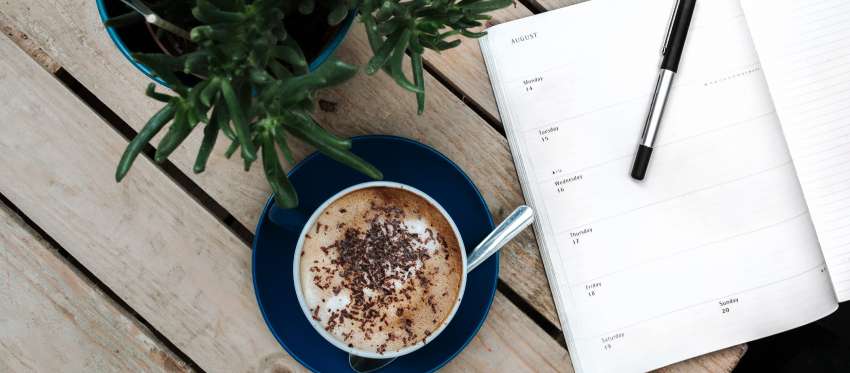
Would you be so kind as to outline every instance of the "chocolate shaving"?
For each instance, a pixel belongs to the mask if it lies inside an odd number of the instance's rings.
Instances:
[[[334,266],[325,266],[321,272],[315,265],[309,270],[317,275],[313,277],[313,283],[320,289],[331,289],[335,295],[346,289],[351,301],[341,310],[331,312],[324,329],[330,332],[343,325],[356,327],[365,340],[371,340],[376,329],[381,332],[391,325],[386,311],[395,307],[395,315],[404,334],[401,338],[404,345],[416,344],[422,339],[415,333],[413,320],[409,317],[401,318],[407,311],[396,303],[410,301],[415,297],[424,297],[430,290],[434,273],[423,265],[431,256],[428,252],[428,243],[435,242],[445,247],[447,241],[429,228],[421,235],[410,231],[404,223],[405,211],[393,206],[379,206],[372,202],[370,209],[364,215],[369,225],[363,229],[346,227],[344,223],[337,224],[338,229],[345,229],[341,238],[332,244],[320,248]],[[432,313],[439,313],[434,295],[427,295],[426,299]],[[317,221],[315,227],[315,233],[328,230],[328,226]],[[396,341],[399,337],[391,331],[387,336],[386,342]],[[341,334],[344,341],[351,339],[353,331]],[[383,343],[376,348],[379,353],[386,351],[387,343]],[[318,306],[313,313],[314,319],[318,320]],[[412,308],[408,314],[416,314],[417,308]],[[429,336],[432,332],[425,330],[425,337]],[[340,209],[339,213],[347,213],[346,209]]]
[[[321,320],[318,316],[319,310],[320,312],[320,307],[318,306],[313,310],[312,314],[312,318],[317,321],[321,321]]]

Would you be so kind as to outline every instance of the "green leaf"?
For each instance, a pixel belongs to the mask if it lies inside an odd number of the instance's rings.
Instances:
[[[317,69],[310,73],[311,76],[318,78],[316,82],[312,82],[307,87],[312,90],[334,86],[346,81],[356,75],[358,69],[357,66],[349,64],[335,58],[329,58]]]
[[[368,75],[372,75],[378,71],[389,62],[390,56],[393,51],[395,46],[400,38],[404,35],[405,31],[409,33],[409,30],[399,30],[389,36],[380,48],[369,61],[366,68],[366,72]]]
[[[392,1],[383,1],[381,5],[377,10],[374,15],[376,22],[380,23],[384,22],[392,17],[392,15],[399,12],[399,5]]]
[[[220,78],[213,78],[209,80],[209,84],[204,87],[200,94],[200,100],[206,107],[210,107],[212,102],[218,96],[216,96],[219,91],[220,85]]]
[[[219,9],[206,0],[197,0],[197,6],[192,9],[193,16],[200,21],[207,24],[224,23],[232,23],[244,21],[246,17],[245,14],[237,12],[230,12]]]
[[[176,71],[182,71],[184,60],[179,57],[174,57],[163,54],[139,53],[135,53],[132,55],[135,60],[151,69],[153,73],[167,83],[169,86],[180,94],[185,94],[186,88],[173,72]]]
[[[143,128],[128,145],[123,154],[117,166],[115,178],[119,183],[127,173],[138,155],[142,151],[144,147],[175,115],[175,104],[169,103],[152,116]]]
[[[285,173],[281,168],[273,139],[267,134],[262,136],[262,157],[264,170],[267,179],[274,193],[274,198],[279,207],[284,208],[295,208],[298,204],[298,198],[294,188],[287,177]]]
[[[166,103],[170,102],[173,97],[166,94],[156,92],[156,83],[149,83],[146,89],[145,94],[149,97],[155,100]]]
[[[367,35],[368,40],[373,53],[377,52],[383,44],[384,42],[381,36],[377,30],[377,26],[373,17],[369,14],[362,14],[361,12],[360,18],[364,25]]]
[[[437,41],[436,44],[435,49],[439,51],[441,51],[457,47],[461,44],[461,40],[457,39],[459,40],[454,40],[450,42],[446,42],[441,40]]]
[[[419,38],[414,35],[410,39],[410,43],[409,47],[411,51],[411,53],[423,54],[424,53],[424,49],[419,40]]]
[[[318,149],[321,152],[327,156],[366,175],[374,179],[379,180],[383,178],[382,173],[372,165],[348,150],[328,146],[315,140],[311,137],[303,132],[299,129],[294,127],[286,127],[292,134]]]
[[[497,10],[508,6],[513,4],[513,0],[485,0],[481,1],[478,1],[470,4],[462,5],[461,8],[466,11],[472,13],[485,13]]]
[[[460,29],[467,28],[473,28],[477,27],[482,26],[481,22],[479,22],[469,19],[463,18],[451,22],[452,26],[452,27]]]
[[[182,71],[185,60],[185,57],[176,57],[160,53],[134,53],[133,55],[134,59],[138,60],[153,69],[159,69],[172,72],[177,71]]]
[[[103,23],[107,27],[119,28],[139,23],[144,22],[144,17],[137,12],[133,11],[126,13],[110,18]]]
[[[218,126],[228,139],[232,140],[236,140],[236,136],[233,130],[230,125],[230,117],[226,105],[223,98],[219,97],[219,98],[214,105],[214,114],[218,114],[210,119],[218,122]]]
[[[286,107],[292,105],[310,97],[311,92],[319,89],[336,85],[349,79],[355,75],[357,71],[357,67],[343,62],[335,58],[330,58],[314,71],[306,75],[298,76],[281,81],[280,84],[273,84],[264,91],[261,97],[261,101],[267,101],[273,98],[280,99],[280,104]]]
[[[421,53],[412,52],[411,55],[411,65],[414,78],[414,83],[421,92],[416,92],[417,104],[417,114],[423,114],[425,106],[425,93],[424,88],[423,65],[422,57]]]
[[[329,25],[333,26],[337,25],[343,21],[346,17],[349,11],[349,7],[343,2],[339,2],[328,14],[327,19]]]
[[[185,139],[189,134],[191,130],[191,125],[188,116],[188,110],[185,108],[178,108],[173,122],[165,136],[162,137],[157,147],[154,158],[155,162],[159,163],[165,160]]]
[[[272,55],[277,58],[290,65],[306,72],[308,64],[305,57],[299,48],[286,45],[277,45],[272,50]]]
[[[236,131],[236,136],[242,148],[242,155],[245,160],[256,160],[256,152],[250,137],[250,132],[247,121],[233,88],[227,79],[221,80],[221,92],[227,106],[230,116],[234,123]]]
[[[272,129],[276,141],[278,146],[283,153],[285,158],[290,166],[294,166],[295,163],[293,155],[288,145],[286,138],[286,132],[281,126],[277,126]]]
[[[311,116],[300,112],[292,111],[283,114],[283,123],[289,128],[294,128],[298,130],[315,141],[329,147],[332,147],[346,150],[351,148],[351,141],[347,139],[342,139],[335,136],[318,125]]]
[[[408,80],[404,75],[402,68],[402,63],[411,33],[410,29],[405,29],[401,38],[398,40],[392,53],[390,64],[391,75],[398,85],[412,92],[420,93],[424,93],[424,91]]]
[[[235,139],[234,139],[226,150],[224,156],[228,159],[230,159],[232,155],[239,147],[239,141]]]
[[[208,53],[204,51],[197,51],[185,55],[185,60],[182,71],[187,74],[199,74],[203,75],[207,74],[208,62]]]
[[[281,80],[292,77],[293,74],[284,66],[279,62],[275,60],[270,60],[268,64],[269,69],[270,69],[277,79]]]
[[[226,25],[201,25],[191,29],[190,34],[190,40],[197,43],[209,40],[218,41],[224,43],[233,42],[234,30]]]
[[[488,33],[484,32],[472,32],[465,30],[460,30],[460,34],[466,37],[473,38],[479,38],[484,36]]]
[[[399,29],[407,26],[407,20],[400,18],[394,18],[382,23],[377,26],[377,30],[378,34],[384,36],[389,35],[393,33]]]
[[[250,71],[249,76],[251,83],[258,85],[263,85],[268,84],[276,80],[269,74],[266,71],[255,68]]]
[[[194,173],[200,173],[204,171],[206,166],[207,161],[215,145],[220,128],[219,127],[219,120],[217,119],[220,115],[221,109],[215,108],[212,114],[212,120],[205,126],[203,139],[193,168]]]

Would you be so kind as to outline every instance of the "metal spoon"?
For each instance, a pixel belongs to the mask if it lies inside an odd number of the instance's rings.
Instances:
[[[533,222],[534,212],[529,206],[522,205],[516,209],[476,246],[472,253],[468,256],[467,265],[467,273],[472,271],[501,248],[512,239]],[[375,359],[362,357],[349,354],[349,364],[352,369],[359,373],[369,373],[382,368],[393,362],[397,358],[381,359]]]
[[[353,370],[359,373],[368,373],[373,372],[386,366],[396,360],[396,358],[382,359],[374,359],[356,356],[351,354],[348,355],[349,360],[349,364],[352,369]]]
[[[471,272],[487,259],[495,253],[532,223],[534,218],[534,211],[528,206],[522,205],[518,207],[507,217],[487,236],[478,245],[468,257],[467,264],[467,273]]]
[[[126,5],[143,16],[148,23],[153,24],[163,29],[187,40],[190,40],[190,36],[188,32],[159,16],[145,4],[139,0],[120,0]]]

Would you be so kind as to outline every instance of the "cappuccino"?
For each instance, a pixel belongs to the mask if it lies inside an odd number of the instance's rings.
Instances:
[[[369,187],[348,193],[328,205],[305,234],[299,265],[301,290],[311,318],[336,339],[351,348],[381,354],[428,342],[431,334],[441,327],[454,310],[465,270],[458,240],[451,224],[436,206],[417,194],[399,188],[383,187]]]

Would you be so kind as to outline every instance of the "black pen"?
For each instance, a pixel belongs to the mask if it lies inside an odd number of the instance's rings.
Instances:
[[[662,47],[662,60],[654,94],[650,104],[640,143],[637,150],[630,176],[637,180],[643,180],[645,176],[653,149],[653,146],[659,130],[665,106],[670,93],[673,80],[678,68],[695,6],[697,0],[678,0],[671,16],[665,40]]]

